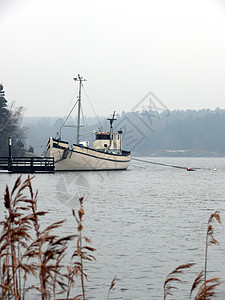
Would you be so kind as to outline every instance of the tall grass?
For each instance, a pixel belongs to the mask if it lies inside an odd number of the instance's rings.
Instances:
[[[25,299],[28,291],[32,290],[36,290],[41,299],[58,299],[59,295],[65,299],[86,299],[85,290],[85,279],[87,275],[84,271],[84,261],[90,261],[96,258],[91,254],[95,249],[87,245],[92,241],[83,234],[83,218],[84,214],[83,203],[83,198],[80,198],[80,208],[77,213],[73,209],[72,213],[75,219],[75,228],[76,234],[63,237],[58,236],[55,232],[63,225],[64,220],[56,222],[50,225],[43,230],[40,229],[40,218],[47,213],[43,211],[38,211],[37,206],[37,193],[33,192],[31,182],[32,178],[28,177],[25,181],[21,182],[21,175],[16,181],[11,192],[7,185],[4,197],[5,215],[4,220],[0,222],[2,228],[0,240],[0,299]],[[68,242],[75,239],[76,238],[70,266],[66,266],[63,262],[68,246]],[[81,292],[77,294],[71,289],[74,285],[74,277],[79,277],[81,280]],[[28,277],[33,280],[28,281]],[[34,282],[34,284],[29,283]]]
[[[207,280],[207,272],[208,250],[209,245],[217,245],[218,243],[214,236],[214,231],[213,222],[217,221],[220,225],[221,223],[220,213],[217,211],[210,215],[207,226],[206,237],[205,247],[204,264],[204,270],[201,271],[194,281],[190,293],[190,300],[194,291],[198,288],[194,300],[208,300],[215,295],[215,288],[221,284],[220,278],[215,277]],[[174,290],[178,290],[176,283],[184,283],[177,275],[183,274],[185,270],[193,266],[195,264],[193,263],[183,265],[179,266],[174,270],[168,274],[164,283],[164,300],[166,300],[166,296],[173,296]]]

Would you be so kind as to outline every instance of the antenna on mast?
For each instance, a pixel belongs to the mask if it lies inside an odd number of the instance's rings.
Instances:
[[[112,117],[113,118],[108,118],[106,119],[110,121],[110,130],[112,130],[113,126],[113,122],[118,119],[115,118],[115,110]]]
[[[115,118],[115,110],[112,117],[113,118],[108,118],[106,119],[110,121],[110,143],[109,147],[111,147],[113,136],[113,122],[118,119]]]

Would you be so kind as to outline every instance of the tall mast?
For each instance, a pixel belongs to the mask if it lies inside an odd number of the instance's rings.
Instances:
[[[81,95],[82,81],[86,81],[87,80],[83,79],[84,78],[79,75],[81,74],[78,74],[78,78],[74,78],[75,81],[79,80],[79,88],[78,103],[78,112],[77,127],[77,137],[76,144],[79,144],[80,128],[81,127],[80,124],[80,120],[81,104]]]

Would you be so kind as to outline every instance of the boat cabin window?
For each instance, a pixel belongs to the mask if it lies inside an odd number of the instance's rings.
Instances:
[[[109,134],[99,133],[100,134],[96,134],[96,140],[110,140],[110,135]]]

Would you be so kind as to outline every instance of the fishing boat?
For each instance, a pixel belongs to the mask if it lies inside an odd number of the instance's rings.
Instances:
[[[122,130],[114,131],[113,128],[113,124],[116,120],[115,115],[115,110],[112,117],[107,119],[109,122],[109,131],[104,133],[101,129],[93,131],[94,137],[93,146],[89,148],[89,141],[80,141],[81,115],[81,92],[84,79],[78,73],[78,77],[73,79],[79,82],[79,88],[78,99],[76,103],[78,109],[76,131],[77,129],[76,139],[76,143],[70,146],[68,142],[61,139],[61,133],[59,137],[50,137],[47,146],[45,156],[50,157],[54,157],[55,167],[55,171],[84,171],[117,170],[126,170],[130,164],[131,156],[130,151],[122,150]]]

